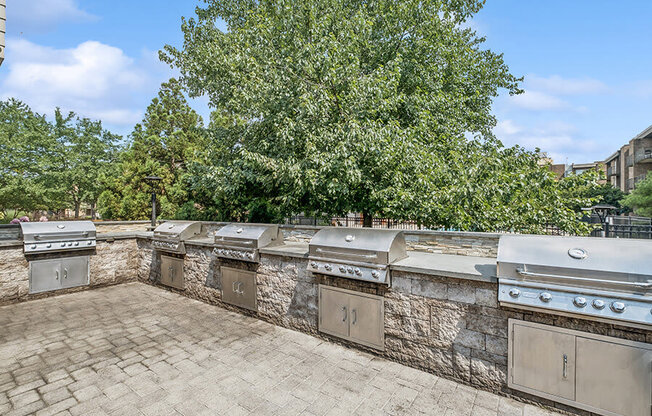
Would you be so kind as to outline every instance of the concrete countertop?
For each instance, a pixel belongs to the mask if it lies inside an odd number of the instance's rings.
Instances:
[[[24,245],[23,244],[22,240],[0,240],[0,248],[5,247],[21,247]]]
[[[287,242],[282,245],[269,247],[260,249],[260,254],[266,254],[282,256],[300,258],[307,258],[308,254],[308,243],[298,242]]]
[[[444,254],[439,254],[413,251],[410,251],[407,258],[401,260],[395,263],[390,266],[391,270],[410,272],[463,279],[490,282],[496,282],[496,260],[491,258]]]
[[[191,245],[202,246],[213,247],[214,243],[214,238],[212,237],[195,237],[197,238],[193,238],[183,241],[187,245]]]

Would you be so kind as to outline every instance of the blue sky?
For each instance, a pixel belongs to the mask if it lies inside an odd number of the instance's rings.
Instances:
[[[528,148],[540,147],[558,162],[578,163],[603,159],[652,123],[652,27],[649,23],[652,0],[634,0],[618,2],[602,0],[544,1],[488,0],[484,9],[468,24],[487,38],[486,47],[501,53],[515,75],[524,77],[525,94],[517,97],[502,95],[495,100],[494,110],[499,122],[494,132],[507,145],[520,144]],[[176,73],[157,61],[157,51],[166,43],[177,45],[181,44],[180,17],[193,15],[197,1],[105,0],[7,0],[7,47],[5,63],[0,68],[0,99],[12,96],[22,99],[39,112],[51,114],[55,105],[102,121],[113,131],[126,135],[141,118],[147,105],[156,94],[159,84]],[[195,100],[192,105],[206,118],[209,111],[204,100]]]

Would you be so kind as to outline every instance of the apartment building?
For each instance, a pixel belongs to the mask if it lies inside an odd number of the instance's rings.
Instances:
[[[605,160],[607,179],[609,183],[625,192],[629,192],[635,187],[636,183],[644,179],[648,172],[652,170],[652,124]]]
[[[5,47],[5,43],[6,21],[6,0],[0,0],[0,65],[4,62]]]

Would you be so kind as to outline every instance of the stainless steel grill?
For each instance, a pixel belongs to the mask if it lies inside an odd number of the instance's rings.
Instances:
[[[501,237],[499,244],[497,273],[499,281],[499,300],[502,305],[564,315],[577,316],[608,322],[617,321],[627,325],[650,327],[652,323],[652,241],[631,239],[614,239],[583,237],[567,237],[509,235]]]
[[[186,252],[184,241],[199,235],[201,231],[201,223],[194,221],[166,221],[155,228],[153,238],[152,244],[154,248],[160,251],[184,255]]]
[[[214,253],[219,257],[227,258],[251,262],[259,262],[259,248],[268,247],[282,244],[283,240],[281,232],[277,225],[261,224],[230,224],[223,227],[216,232],[214,242],[215,246]]]
[[[308,271],[341,277],[390,285],[390,278],[389,265],[396,261],[407,257],[404,234],[399,230],[387,230],[354,228],[328,227],[320,230],[312,238],[309,245],[309,260]]]
[[[22,239],[24,244],[24,254],[34,254],[54,252],[61,252],[92,249],[96,247],[96,229],[94,224],[90,221],[64,221],[60,222],[26,222],[20,223]]]

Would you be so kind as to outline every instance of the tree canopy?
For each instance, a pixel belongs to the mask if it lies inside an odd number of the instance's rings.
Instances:
[[[647,173],[646,178],[636,184],[635,189],[629,194],[625,198],[622,202],[623,205],[633,209],[636,214],[641,216],[652,217],[652,171]]]
[[[587,232],[567,200],[566,183],[557,183],[546,169],[538,166],[539,153],[504,147],[491,134],[496,121],[491,112],[492,101],[502,88],[512,94],[519,93],[518,78],[511,74],[501,55],[484,48],[484,39],[463,24],[483,6],[481,0],[443,1],[417,1],[265,0],[207,1],[207,7],[197,9],[197,19],[183,20],[184,43],[182,49],[166,46],[160,58],[181,71],[181,81],[191,96],[206,95],[215,112],[209,126],[210,150],[206,165],[193,168],[189,180],[195,191],[224,215],[241,219],[255,201],[267,201],[283,215],[300,212],[327,214],[363,213],[368,223],[373,215],[420,221],[424,225],[491,231],[500,228],[535,229],[549,222],[571,232]],[[229,30],[221,32],[215,24],[217,19],[225,20]]]
[[[52,124],[44,116],[34,112],[25,104],[15,99],[0,101],[0,212],[5,220],[21,212],[29,212],[37,210],[47,210],[56,211],[67,208],[74,208],[78,217],[80,203],[89,203],[92,207],[96,203],[100,187],[97,176],[113,162],[120,137],[112,134],[103,128],[101,122],[78,117],[73,111],[64,117],[59,109],[55,109],[55,119]]]
[[[127,149],[121,154],[120,162],[114,166],[112,171],[101,179],[105,188],[100,197],[101,212],[103,217],[118,219],[147,219],[151,213],[150,190],[144,179],[147,175],[155,175],[161,177],[160,189],[155,190],[159,193],[159,213],[165,218],[173,218],[184,204],[191,204],[184,180],[188,164],[198,159],[204,150],[206,143],[202,119],[188,104],[177,80],[172,79],[162,84],[159,92],[148,107],[142,122],[136,125],[130,136],[131,142]]]

